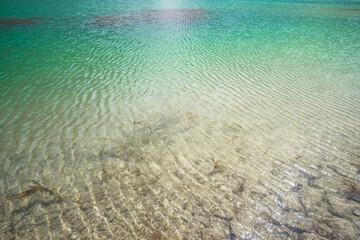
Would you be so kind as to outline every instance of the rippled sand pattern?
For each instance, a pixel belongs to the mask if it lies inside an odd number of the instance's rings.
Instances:
[[[70,4],[59,3],[35,9],[24,7],[24,16],[7,15],[1,9],[2,21],[17,24],[0,24],[0,239],[360,239],[360,48],[359,15],[357,6],[316,3],[245,3],[230,1],[226,7],[219,0],[208,3],[179,3],[175,6],[149,6],[149,2],[121,3],[114,0],[111,6],[90,1]],[[42,19],[27,24],[16,19]]]

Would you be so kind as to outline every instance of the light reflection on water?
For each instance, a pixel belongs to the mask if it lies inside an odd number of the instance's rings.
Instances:
[[[219,2],[175,1],[172,6],[159,2],[120,2],[115,0],[99,4],[94,2],[55,3],[25,7],[21,14],[11,5],[3,4],[0,37],[1,56],[0,61],[0,235],[5,239],[60,238],[161,239],[276,239],[280,238],[309,239],[355,239],[359,237],[360,167],[360,118],[359,17],[357,4],[284,3],[280,2],[257,3],[231,2],[225,6]],[[19,6],[30,4],[19,1]]]

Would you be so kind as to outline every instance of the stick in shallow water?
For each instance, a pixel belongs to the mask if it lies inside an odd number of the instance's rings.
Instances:
[[[50,194],[55,196],[61,200],[62,200],[62,197],[55,193],[51,190],[47,188],[35,181],[33,182],[35,186],[34,186],[27,190],[18,194],[11,196],[7,199],[17,199],[29,196],[37,192],[46,192]]]

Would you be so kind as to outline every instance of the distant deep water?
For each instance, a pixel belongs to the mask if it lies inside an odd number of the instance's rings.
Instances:
[[[2,0],[0,4],[0,239],[293,239],[360,239],[360,1],[321,0],[317,1],[276,0],[254,1],[228,0],[106,0],[102,1],[88,0]]]

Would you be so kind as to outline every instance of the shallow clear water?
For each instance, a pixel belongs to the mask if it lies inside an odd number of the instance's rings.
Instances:
[[[122,1],[118,0],[94,1],[26,1],[15,0],[0,2],[0,239],[231,239],[357,239],[360,235],[360,1],[180,1]]]

